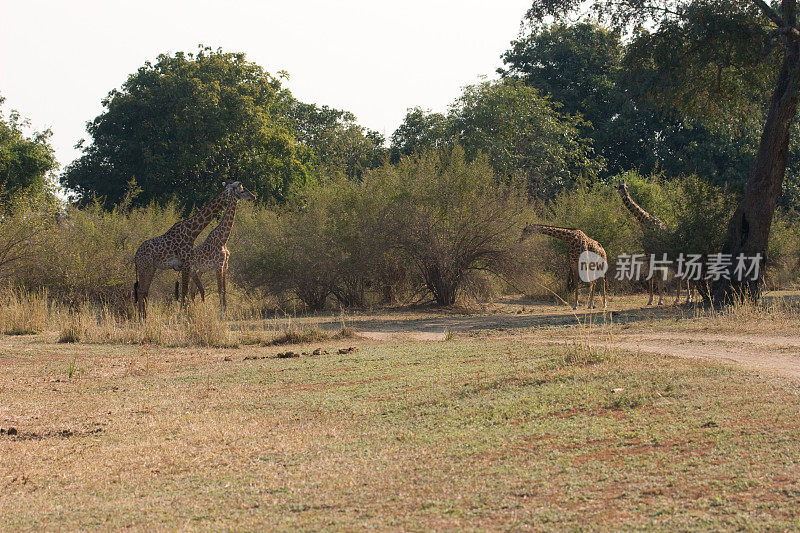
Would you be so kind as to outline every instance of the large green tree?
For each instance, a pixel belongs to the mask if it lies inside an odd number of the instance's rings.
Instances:
[[[29,195],[43,193],[51,184],[49,179],[50,173],[57,167],[52,147],[49,145],[50,131],[34,131],[28,136],[25,132],[29,125],[26,121],[21,119],[18,112],[12,110],[7,119],[0,115],[0,201],[12,202],[25,192]],[[0,96],[0,105],[4,103],[4,98]]]
[[[646,173],[658,171],[670,176],[697,174],[717,183],[731,183],[737,187],[744,186],[758,143],[758,128],[732,128],[722,124],[708,124],[677,109],[672,105],[659,105],[653,101],[642,78],[645,71],[654,76],[660,73],[652,63],[645,68],[641,61],[630,58],[636,50],[624,45],[618,32],[589,21],[572,24],[552,24],[542,28],[536,27],[513,42],[502,58],[505,66],[497,71],[504,77],[517,78],[549,95],[569,113],[578,113],[592,126],[583,128],[583,134],[593,140],[595,149],[606,161],[605,175],[610,176],[633,169]]]
[[[518,80],[509,79],[496,82],[487,82],[466,87],[463,93],[451,106],[447,115],[425,113],[417,108],[409,110],[404,122],[392,136],[392,151],[403,155],[460,144],[470,161],[485,153],[498,177],[524,180],[531,194],[548,199],[558,190],[583,180],[592,180],[603,166],[602,158],[596,156],[589,140],[581,135],[583,122],[579,117],[561,112],[561,104],[554,102],[538,90]]]
[[[350,112],[313,104],[308,104],[293,100],[290,105],[289,116],[294,134],[300,142],[312,150],[315,167],[325,172],[340,170],[348,179],[359,180],[364,171],[379,166],[386,155],[383,136],[376,131],[365,128],[356,122],[356,117]]]
[[[747,121],[761,117],[758,111],[765,108],[760,140],[752,169],[739,204],[730,222],[723,251],[733,255],[766,256],[769,233],[787,165],[792,125],[796,114],[800,87],[800,29],[797,22],[797,0],[780,0],[770,4],[763,0],[640,0],[621,2],[614,0],[595,0],[591,5],[599,17],[617,28],[634,32],[632,46],[638,49],[639,62],[645,75],[642,79],[655,102],[665,102],[689,113],[736,127],[746,127]],[[713,295],[717,302],[727,302],[737,297],[757,298],[760,294],[761,280],[722,280],[714,285]],[[542,21],[549,16],[563,18],[585,7],[583,0],[537,0],[527,14],[532,21]],[[763,97],[764,90],[771,90],[771,96]],[[649,64],[659,68],[648,69]]]
[[[306,183],[311,151],[296,140],[287,117],[292,99],[279,80],[239,53],[228,53],[201,47],[196,54],[160,55],[155,63],[148,62],[103,100],[104,112],[88,124],[91,143],[83,147],[83,155],[68,167],[62,177],[62,184],[85,198],[98,197],[109,207],[125,198],[129,182],[133,179],[141,192],[134,200],[135,204],[173,200],[186,209],[202,204],[219,189],[220,179],[240,179],[262,199],[286,200],[294,187]]]

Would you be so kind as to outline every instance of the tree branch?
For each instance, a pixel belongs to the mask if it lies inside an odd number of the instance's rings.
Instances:
[[[764,0],[752,0],[755,5],[761,10],[763,14],[778,26],[778,28],[784,28],[787,24],[776,11],[771,8]]]
[[[777,35],[783,35],[800,43],[800,30],[794,26],[789,22],[785,21],[782,17],[763,0],[752,0],[755,5],[760,9],[765,16],[778,26],[777,28],[770,33],[770,37]],[[789,9],[789,17],[794,18],[793,9]],[[792,4],[795,2],[789,2]]]

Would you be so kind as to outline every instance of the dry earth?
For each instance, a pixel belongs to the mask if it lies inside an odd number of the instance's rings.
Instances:
[[[587,322],[592,322],[602,340],[595,339],[616,349],[671,356],[738,363],[755,369],[770,371],[800,381],[800,331],[788,324],[767,324],[754,328],[748,316],[728,317],[721,332],[710,331],[711,325],[697,329],[690,325],[701,311],[687,306],[642,307],[643,295],[615,298],[605,314],[596,311],[591,315],[581,310],[574,312],[566,306],[536,303],[520,297],[506,298],[477,312],[473,310],[454,311],[449,313],[419,311],[360,315],[345,318],[346,324],[356,329],[361,336],[379,341],[423,341],[442,340],[448,333],[469,334],[498,333],[503,336],[522,336],[538,338],[544,343],[561,343],[566,340],[583,339]],[[797,293],[784,291],[767,294],[767,301],[782,300],[796,301]],[[342,316],[317,322],[325,329],[334,329],[342,324]],[[610,342],[606,339],[608,332],[598,324],[613,324]]]

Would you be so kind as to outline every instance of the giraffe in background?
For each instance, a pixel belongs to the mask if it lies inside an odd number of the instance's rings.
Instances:
[[[134,257],[136,280],[134,287],[134,298],[137,303],[140,319],[146,319],[146,305],[149,289],[157,270],[175,269],[181,272],[181,299],[184,300],[188,289],[189,273],[188,267],[195,239],[219,212],[233,193],[232,192],[239,182],[228,183],[223,182],[224,189],[214,198],[193,216],[176,223],[163,235],[146,240],[137,250]]]
[[[226,245],[231,233],[238,201],[242,199],[255,200],[255,195],[244,187],[241,183],[235,181],[235,186],[230,197],[224,214],[220,222],[209,234],[201,245],[193,249],[189,262],[189,269],[194,283],[189,297],[194,298],[195,290],[199,291],[203,302],[205,294],[201,279],[203,273],[212,270],[216,271],[218,289],[221,310],[224,315],[226,308],[226,281],[228,265],[229,251]]]
[[[524,228],[522,236],[526,237],[533,233],[544,234],[565,241],[569,244],[569,256],[575,287],[573,309],[577,309],[578,303],[578,296],[581,279],[579,275],[579,257],[585,251],[593,252],[607,261],[606,253],[603,247],[596,241],[590,238],[581,230],[537,224],[530,224]],[[590,292],[588,308],[593,308],[593,301],[596,281],[591,281],[590,286]],[[606,308],[606,282],[604,276],[601,285],[602,291],[603,307]]]
[[[653,254],[659,255],[663,253],[657,248],[661,248],[669,233],[668,227],[662,220],[646,211],[633,200],[629,194],[626,182],[622,181],[615,186],[626,208],[639,223],[644,235],[645,253],[649,260]],[[663,275],[654,276],[649,281],[649,299],[647,306],[652,305],[654,294],[654,285],[657,285],[659,295],[658,306],[663,305],[665,280]],[[677,277],[677,288],[675,304],[679,301],[682,288],[682,279]],[[691,291],[687,281],[687,303],[691,302]]]

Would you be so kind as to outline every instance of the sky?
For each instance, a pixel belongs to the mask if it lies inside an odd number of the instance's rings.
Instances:
[[[410,106],[444,112],[465,85],[496,77],[495,70],[502,65],[500,56],[519,34],[524,13],[531,5],[531,0],[408,0],[401,2],[354,0],[304,0],[211,2],[206,0],[2,1],[3,14],[0,20],[0,93],[6,100],[1,112],[5,115],[14,108],[37,130],[52,128],[52,144],[62,168],[80,154],[73,146],[86,135],[85,124],[102,112],[101,100],[147,60],[153,61],[160,53],[193,52],[200,43],[226,51],[241,52],[273,74],[283,69],[291,75],[285,86],[301,101],[353,111],[359,123],[388,137],[399,126]]]

